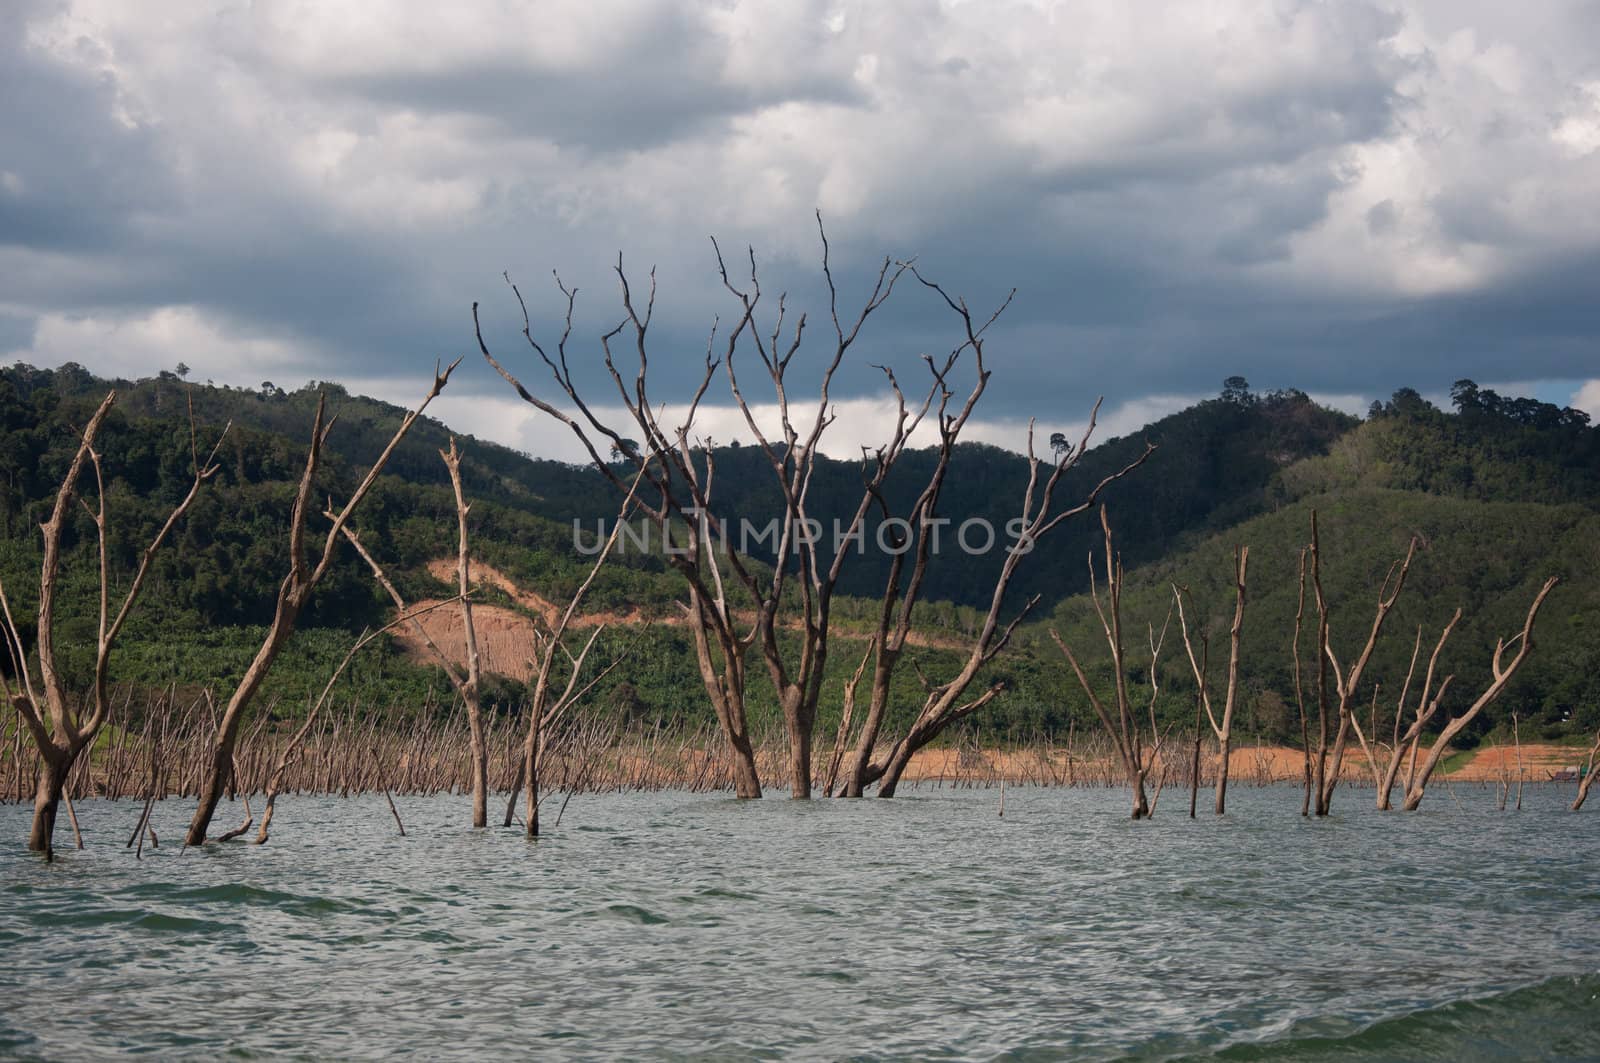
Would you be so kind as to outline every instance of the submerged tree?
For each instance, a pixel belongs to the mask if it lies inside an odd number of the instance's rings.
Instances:
[[[1207,676],[1201,662],[1196,656],[1190,637],[1183,607],[1184,592],[1174,584],[1173,589],[1185,648],[1197,687],[1198,699],[1217,741],[1219,750],[1219,765],[1217,773],[1215,809],[1217,815],[1225,814],[1230,762],[1232,726],[1237,696],[1243,621],[1246,601],[1246,577],[1249,547],[1236,547],[1234,559],[1235,607],[1230,632],[1230,647],[1226,688],[1221,719],[1214,713]]]
[[[440,373],[436,366],[433,382],[419,406],[405,415],[399,427],[344,506],[334,513],[320,553],[314,562],[307,559],[305,546],[306,526],[314,481],[321,462],[322,449],[337,418],[325,420],[325,399],[319,398],[304,470],[297,487],[289,524],[289,570],[279,587],[272,621],[262,643],[230,697],[215,728],[210,763],[197,807],[186,836],[186,845],[204,844],[210,824],[233,776],[235,748],[242,719],[268,675],[275,660],[293,632],[300,615],[314,591],[332,565],[345,526],[376,481],[393,452],[433,399],[442,391],[459,362],[459,357]]]
[[[1517,646],[1516,653],[1508,663],[1503,657],[1509,644],[1503,639],[1498,641],[1491,662],[1492,680],[1462,713],[1450,719],[1440,731],[1416,775],[1407,788],[1403,806],[1406,811],[1413,811],[1420,805],[1428,782],[1451,741],[1487,707],[1497,699],[1533,650],[1533,628],[1542,604],[1559,581],[1552,576],[1541,586],[1528,610],[1521,631],[1509,641]]]
[[[1329,815],[1332,797],[1338,783],[1349,738],[1355,724],[1355,708],[1361,681],[1377,647],[1385,623],[1402,591],[1419,542],[1414,535],[1410,540],[1405,558],[1391,564],[1382,584],[1368,638],[1347,671],[1341,664],[1332,644],[1331,606],[1324,593],[1321,576],[1322,554],[1316,510],[1311,511],[1310,576],[1318,617],[1317,645],[1318,649],[1317,689],[1318,735],[1312,782],[1315,815]],[[1330,716],[1329,681],[1333,684],[1334,714]]]
[[[1594,744],[1589,750],[1586,768],[1583,778],[1580,782],[1575,798],[1570,809],[1575,812],[1581,810],[1594,783],[1596,776],[1595,767],[1597,755],[1600,755],[1600,732],[1597,731]]]
[[[893,797],[912,756],[955,723],[974,714],[1004,690],[1003,681],[993,681],[972,698],[967,695],[983,669],[1005,649],[1018,625],[1029,615],[1042,596],[1033,594],[1007,623],[1000,620],[1011,587],[1025,558],[1056,528],[1092,507],[1107,487],[1143,464],[1155,448],[1149,444],[1137,458],[1098,481],[1076,504],[1057,508],[1056,495],[1063,478],[1085,451],[1097,423],[1098,401],[1078,447],[1060,456],[1045,476],[1035,453],[1031,423],[1028,441],[1029,477],[1020,499],[1019,515],[1007,524],[1016,534],[995,577],[987,609],[954,676],[940,683],[924,679],[925,699],[904,734],[896,737],[880,760],[874,757],[895,671],[908,640],[937,537],[937,503],[957,438],[989,375],[982,358],[982,330],[975,330],[964,305],[945,299],[962,315],[977,364],[980,379],[959,415],[937,417],[942,439],[935,469],[906,522],[914,532],[915,548],[895,557],[880,600],[878,625],[872,649],[875,659],[868,713],[855,747],[845,795],[860,797],[865,787],[877,781],[879,797]],[[914,557],[909,575],[905,574],[904,559],[908,552]]]
[[[583,601],[607,561],[630,514],[638,481],[637,476],[621,506],[616,520],[587,575],[547,632],[537,639],[534,659],[536,666],[534,686],[529,703],[526,736],[505,812],[505,826],[513,823],[519,788],[525,791],[525,836],[536,839],[540,833],[540,790],[542,770],[556,727],[578,702],[625,659],[625,653],[616,657],[580,686],[587,661],[606,624],[596,624],[575,654],[566,644],[566,635]],[[566,666],[566,682],[559,685],[558,664]]]
[[[734,283],[718,248],[718,267],[723,286],[740,301],[742,328],[732,334],[723,363],[732,396],[769,467],[780,493],[782,509],[772,572],[762,580],[732,552],[728,564],[756,607],[755,642],[777,695],[788,738],[790,795],[794,798],[810,798],[813,780],[812,753],[816,718],[830,646],[832,603],[849,551],[841,545],[829,559],[822,549],[824,538],[808,510],[808,493],[822,437],[837,415],[831,407],[831,384],[848,351],[857,341],[870,316],[887,302],[900,278],[913,267],[884,258],[873,287],[852,322],[840,317],[826,234],[817,216],[834,338],[813,408],[796,418],[788,379],[790,364],[801,349],[807,318],[802,313],[785,339],[786,300],[780,295],[770,336],[764,336],[756,320],[762,294],[753,254],[748,282]],[[877,450],[863,475],[864,486],[848,527],[838,539],[848,543],[861,529],[887,477],[928,408],[934,390],[912,418],[890,370],[884,368],[900,404],[891,441]],[[778,433],[769,437],[752,411],[738,377],[736,357],[741,341],[753,348],[771,383],[778,412]],[[796,617],[788,618],[782,612],[792,555],[798,571],[793,584],[799,595]],[[787,651],[782,636],[785,620],[798,627],[798,652]],[[708,481],[714,460],[709,439],[703,449]],[[707,551],[707,561],[721,584],[716,551]],[[709,532],[711,523],[703,513],[701,527]]]
[[[186,496],[174,507],[143,552],[122,602],[113,615],[105,484],[100,453],[95,448],[96,439],[117,397],[115,390],[102,401],[83,430],[76,451],[58,491],[49,517],[42,526],[44,552],[40,580],[35,654],[29,655],[0,582],[0,628],[10,657],[13,681],[0,672],[0,691],[19,714],[42,759],[28,848],[53,855],[53,830],[67,779],[80,754],[93,742],[110,713],[109,668],[113,647],[143,590],[150,565],[171,532],[192,505],[204,483],[219,470],[214,461],[227,427],[205,460],[200,458],[191,400],[190,409],[190,445],[193,479]],[[96,499],[95,509],[83,504],[95,528],[98,547],[98,626],[88,704],[73,708],[70,683],[55,652],[56,607],[64,536],[72,503],[79,496],[86,466],[92,470]],[[35,684],[30,656],[35,656],[39,680]]]
[[[1147,708],[1149,724],[1142,722],[1128,690],[1121,609],[1123,570],[1120,556],[1115,550],[1105,506],[1100,507],[1105,562],[1105,597],[1103,601],[1095,579],[1093,553],[1089,557],[1092,603],[1102,627],[1110,655],[1115,716],[1107,708],[1069,646],[1053,628],[1050,635],[1067,660],[1104,731],[1111,742],[1129,784],[1132,800],[1132,819],[1150,818],[1154,811],[1154,800],[1147,795],[1146,784],[1160,757],[1167,734],[1159,729],[1156,713],[1159,657],[1171,615],[1170,609],[1159,635],[1150,628],[1150,696]]]
[[[332,673],[299,727],[280,751],[266,785],[262,819],[254,843],[258,845],[266,844],[270,839],[270,830],[279,796],[287,773],[302,751],[307,737],[319,719],[341,677],[361,650],[404,623],[416,624],[418,617],[428,612],[454,603],[457,599],[451,599],[404,612],[393,621],[377,629],[364,631],[355,641]],[[246,820],[241,826],[219,836],[217,841],[226,841],[245,833],[252,824],[249,802],[245,797]]]
[[[770,333],[759,330],[757,315],[763,297],[752,254],[749,281],[735,284],[718,252],[719,273],[725,286],[739,301],[739,314],[718,355],[715,327],[696,389],[677,426],[669,429],[649,390],[648,334],[654,302],[654,278],[642,313],[618,259],[624,321],[600,338],[602,360],[625,412],[624,426],[602,420],[571,378],[567,352],[575,293],[556,281],[567,301],[566,324],[552,354],[534,338],[522,294],[512,285],[523,314],[523,335],[577,415],[536,396],[491,353],[473,309],[481,353],[525,401],[569,426],[599,471],[620,490],[626,486],[618,470],[601,458],[602,450],[629,457],[650,496],[638,508],[661,533],[669,564],[684,578],[688,591],[687,611],[701,677],[734,761],[736,792],[745,798],[761,795],[746,714],[746,652],[755,648],[773,683],[788,734],[790,791],[794,797],[809,797],[815,773],[811,761],[816,711],[829,650],[832,600],[848,551],[825,556],[806,498],[822,436],[836,416],[830,400],[830,382],[870,316],[890,297],[899,278],[915,267],[886,259],[855,317],[841,318],[823,233],[823,273],[828,285],[834,336],[814,406],[795,402],[787,373],[804,336],[805,316],[797,318],[787,335],[784,299],[780,296]],[[941,459],[910,528],[921,535],[945,474],[951,449],[988,377],[981,351],[983,331],[960,301],[923,279],[961,318],[965,331],[948,359],[928,363],[934,379],[921,403],[907,402],[891,370],[884,369],[899,405],[890,440],[865,456],[862,493],[843,538],[858,535],[875,505],[888,515],[882,495],[883,482],[922,419],[937,404]],[[764,575],[728,545],[727,524],[714,505],[716,456],[710,442],[695,435],[697,411],[719,369],[774,476],[781,499],[772,570]],[[1006,559],[984,630],[958,676],[933,688],[913,727],[881,765],[869,765],[881,714],[870,708],[846,792],[881,778],[880,793],[889,797],[910,753],[999,692],[994,690],[972,703],[961,700],[979,670],[1004,646],[1015,623],[1003,628],[996,621],[1019,554]],[[765,429],[747,401],[737,369],[738,353],[752,347],[771,382],[778,409],[777,433]],[[897,560],[885,601],[900,601],[899,642],[887,637],[889,621],[881,623],[873,703],[887,687],[916,595],[898,592],[902,562]],[[1064,514],[1049,511],[1049,493],[1070,461],[1063,455],[1045,489],[1044,504],[1036,509],[1037,461],[1024,503],[1024,525],[1035,538],[1057,525]],[[948,373],[967,350],[973,351],[979,380],[960,413],[949,413]],[[612,342],[626,333],[632,342],[638,367],[625,377],[613,357]],[[642,437],[643,445],[633,449],[623,431]]]
[[[615,270],[621,290],[624,320],[600,338],[601,357],[630,423],[625,429],[603,421],[585,399],[572,376],[568,354],[577,291],[555,280],[566,302],[565,323],[552,353],[536,339],[520,288],[510,285],[523,316],[523,338],[551,375],[557,388],[578,410],[576,417],[531,392],[491,351],[484,336],[477,302],[473,306],[475,333],[482,356],[526,402],[569,427],[589,455],[593,465],[618,491],[629,491],[623,472],[602,458],[602,446],[626,457],[650,498],[636,497],[637,509],[659,533],[668,564],[682,576],[689,589],[688,625],[695,639],[697,665],[732,761],[736,794],[743,799],[762,796],[745,703],[745,653],[760,634],[755,623],[740,620],[725,592],[715,548],[700,531],[708,521],[719,536],[721,526],[710,513],[715,463],[695,461],[697,447],[692,438],[698,409],[722,359],[716,352],[717,333],[713,328],[699,380],[680,425],[672,429],[663,424],[664,409],[652,400],[648,387],[648,339],[656,295],[653,271],[644,311],[637,310],[620,255]],[[618,368],[611,345],[625,332],[630,333],[638,364],[630,386]],[[748,323],[748,314],[733,330],[730,347]],[[642,446],[622,434],[625,430],[643,436]],[[736,553],[728,555],[732,565],[743,566]]]
[[[1400,734],[1400,725],[1422,645],[1423,629],[1419,626],[1407,673],[1396,708],[1387,767],[1378,774],[1372,752],[1368,749],[1369,760],[1373,762],[1377,790],[1376,807],[1380,810],[1390,810],[1392,793],[1401,766],[1409,749],[1410,773],[1404,789],[1409,791],[1415,778],[1417,752],[1423,730],[1436,714],[1454,676],[1444,676],[1435,689],[1435,678],[1440,656],[1454,628],[1461,618],[1461,610],[1457,609],[1442,631],[1429,660],[1421,694],[1415,708],[1415,715],[1404,734]],[[1365,749],[1369,742],[1359,729],[1359,723],[1353,721]]]
[[[465,665],[460,667],[436,642],[417,618],[427,609],[412,610],[353,527],[345,525],[342,532],[394,604],[397,618],[389,627],[405,622],[444,672],[469,716],[469,774],[473,796],[473,828],[487,827],[488,758],[480,696],[482,672],[476,628],[472,620],[470,558],[467,518],[471,508],[465,497],[460,474],[460,456],[453,436],[448,450],[439,452],[450,474],[456,502],[458,533],[457,573],[458,593],[454,600],[461,604]],[[632,502],[632,491],[587,577],[547,634],[537,635],[532,660],[537,667],[530,705],[528,735],[505,813],[505,826],[513,822],[518,791],[526,780],[529,799],[528,836],[538,835],[538,765],[547,745],[543,735],[577,700],[622,661],[620,657],[582,687],[578,686],[587,658],[604,626],[598,624],[575,656],[562,641],[578,607],[609,557]],[[570,667],[565,688],[551,700],[556,665],[563,656]]]

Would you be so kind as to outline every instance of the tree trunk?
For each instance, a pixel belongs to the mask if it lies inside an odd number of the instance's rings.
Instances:
[[[1596,778],[1595,770],[1590,770],[1581,782],[1578,789],[1576,797],[1571,806],[1571,811],[1576,812],[1582,808],[1586,800],[1588,793]]]
[[[1196,702],[1195,735],[1192,752],[1190,798],[1189,805],[1189,818],[1196,819],[1197,800],[1200,778],[1202,743],[1202,703],[1201,698],[1197,693]]]
[[[35,800],[35,806],[28,848],[32,851],[45,853],[48,858],[53,858],[53,833],[66,779],[75,758],[73,754],[56,754],[42,756]]]
[[[198,805],[185,840],[185,846],[198,846],[204,844],[210,824],[225,793],[232,771],[235,731],[225,728],[218,734],[218,741],[213,751],[211,770],[206,776]]]
[[[725,733],[732,760],[736,796],[742,799],[759,799],[762,795],[762,789],[751,742],[748,733],[741,731]]]
[[[893,747],[878,785],[877,796],[881,798],[892,798],[895,794],[899,781],[909,764],[913,748],[910,741],[902,740]]]
[[[506,827],[511,825],[518,786],[525,786],[525,836],[530,839],[537,838],[540,832],[539,813],[539,776],[540,762],[543,756],[542,711],[544,697],[536,697],[530,709],[529,733],[524,743],[523,753],[506,812]]]
[[[487,827],[488,758],[481,717],[477,707],[477,699],[475,690],[468,706],[473,803],[473,828],[483,828]]]
[[[800,733],[796,728],[790,727],[790,759],[791,797],[795,799],[807,799],[811,798],[812,772],[812,753],[809,733]]]
[[[792,799],[807,799],[811,798],[812,778],[812,728],[800,692],[796,690],[784,699],[783,709],[788,737],[790,768],[790,791]]]
[[[503,821],[503,827],[510,828],[515,821],[515,809],[521,793],[524,788],[526,780],[526,754],[525,749],[523,756],[519,757],[515,775],[510,786],[505,814]]]
[[[861,798],[869,782],[866,776],[886,709],[889,680],[900,653],[894,649],[881,650],[874,666],[871,691],[869,696],[868,711],[856,744],[849,757],[850,765],[843,794],[846,798]],[[880,631],[880,640],[884,637]]]
[[[539,806],[539,776],[538,753],[529,759],[525,772],[526,798],[525,796],[526,838],[537,838],[540,833]]]
[[[1392,809],[1392,790],[1396,781],[1400,765],[1403,759],[1403,753],[1401,749],[1397,749],[1392,752],[1388,767],[1379,785],[1376,804],[1378,810],[1388,811]]]
[[[1215,806],[1215,813],[1219,815],[1225,814],[1227,788],[1229,779],[1229,765],[1231,749],[1231,735],[1225,733],[1219,739],[1219,763],[1217,775]]]
[[[985,705],[1004,688],[1002,684],[993,685],[986,693],[951,712],[951,706],[970,682],[971,674],[977,670],[977,664],[970,658],[964,673],[930,696],[918,718],[904,737],[892,746],[885,769],[879,780],[877,796],[881,798],[893,798],[899,781],[914,755],[941,735],[949,726]]]

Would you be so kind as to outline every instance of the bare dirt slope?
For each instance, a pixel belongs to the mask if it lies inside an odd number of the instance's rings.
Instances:
[[[472,609],[483,670],[524,682],[533,677],[536,634],[549,631],[559,620],[562,607],[521,586],[494,566],[473,562],[470,573],[474,587],[492,587],[504,593],[519,609],[479,604]],[[464,666],[466,654],[463,627],[459,608],[447,607],[430,611],[419,619],[426,632],[455,665]],[[688,620],[680,613],[651,619],[642,614],[611,610],[578,613],[569,625],[574,629],[621,625],[644,624],[684,627]],[[908,639],[911,645],[965,651],[970,645],[955,637],[912,632]],[[452,587],[458,582],[456,559],[439,557],[426,565],[429,575]],[[425,645],[408,627],[396,630],[395,637],[415,660],[432,661]],[[844,641],[863,642],[865,637],[852,631],[835,636]],[[414,608],[438,605],[441,599],[427,599],[414,603]],[[741,617],[746,623],[753,622],[753,614]]]

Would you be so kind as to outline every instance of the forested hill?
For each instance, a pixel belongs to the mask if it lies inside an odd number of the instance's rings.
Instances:
[[[1309,540],[1311,513],[1320,515],[1325,585],[1334,608],[1333,645],[1343,661],[1353,660],[1368,635],[1380,584],[1415,535],[1420,546],[1410,577],[1378,647],[1370,675],[1386,687],[1380,719],[1400,693],[1419,624],[1424,632],[1424,658],[1456,607],[1464,614],[1441,662],[1441,674],[1455,674],[1454,708],[1477,694],[1488,683],[1495,639],[1514,635],[1544,578],[1561,578],[1536,627],[1536,649],[1501,704],[1553,732],[1600,727],[1600,433],[1582,412],[1524,399],[1508,400],[1461,380],[1452,391],[1456,412],[1441,411],[1408,388],[1372,408],[1366,421],[1337,440],[1328,453],[1286,466],[1272,484],[1273,509],[1130,572],[1124,598],[1127,623],[1160,625],[1172,602],[1174,584],[1189,587],[1214,645],[1225,645],[1233,607],[1232,554],[1238,544],[1251,547],[1243,675],[1248,709],[1265,731],[1281,730],[1293,713],[1290,645],[1297,603],[1300,551]],[[1087,598],[1067,598],[1049,620],[1065,636],[1098,651],[1100,636]],[[1501,711],[1476,722],[1480,732],[1505,719]],[[1309,626],[1301,645],[1313,645]]]
[[[185,399],[191,396],[201,425],[236,427],[225,448],[225,482],[231,486],[279,484],[286,491],[298,474],[319,394],[339,419],[327,445],[337,473],[365,467],[382,448],[405,410],[320,381],[290,392],[266,384],[259,391],[186,384],[170,373],[140,381],[102,381],[75,365],[49,372],[18,366],[0,371],[0,461],[17,471],[0,490],[0,520],[8,536],[17,516],[45,504],[70,456],[70,424],[80,424],[111,385],[121,393],[113,426],[135,426],[144,443],[132,453],[106,448],[114,474],[143,494],[165,476],[174,490],[184,475],[187,445],[157,442],[187,428]],[[1271,507],[1280,470],[1303,458],[1324,454],[1358,422],[1290,390],[1257,397],[1238,390],[1170,416],[1125,439],[1098,440],[1064,481],[1058,499],[1070,503],[1099,480],[1138,457],[1148,440],[1158,448],[1143,467],[1104,495],[1125,514],[1120,531],[1128,564],[1156,559],[1182,543]],[[571,521],[611,520],[619,501],[593,469],[527,457],[508,448],[465,436],[463,474],[469,494],[481,501],[570,527]],[[962,444],[954,457],[938,511],[955,522],[982,517],[999,530],[1018,513],[1029,473],[1026,459],[1014,453],[983,444]],[[758,448],[734,443],[718,449],[715,506],[720,515],[761,525],[782,511],[772,475]],[[1041,593],[1047,606],[1086,585],[1085,553],[1093,541],[1093,521],[1065,527],[1042,545],[1018,594]],[[954,551],[929,571],[927,599],[985,606],[1001,553],[976,558]],[[388,464],[388,480],[422,488],[448,485],[438,453],[449,437],[444,425],[427,418],[417,424]],[[810,511],[826,528],[849,519],[861,496],[861,468],[854,462],[820,458],[810,492]],[[932,449],[904,454],[884,490],[892,513],[906,513],[927,481],[936,457]],[[887,574],[888,556],[870,549],[848,562],[841,584],[842,593],[876,598]],[[540,527],[539,548],[561,549],[553,528]],[[876,533],[876,515],[866,529],[869,544]],[[1086,411],[1063,410],[1064,420]]]
[[[1600,556],[1600,434],[1582,414],[1457,383],[1450,412],[1405,389],[1361,420],[1321,407],[1296,390],[1256,395],[1236,380],[1220,394],[1124,438],[1098,442],[1069,476],[1068,499],[1156,443],[1151,459],[1105,495],[1129,574],[1129,622],[1162,621],[1172,580],[1189,585],[1213,623],[1226,611],[1227,555],[1236,542],[1252,545],[1251,608],[1247,622],[1248,717],[1266,734],[1282,733],[1296,560],[1313,506],[1323,514],[1330,590],[1337,604],[1336,638],[1352,640],[1364,629],[1383,569],[1414,533],[1426,544],[1391,630],[1407,655],[1412,624],[1435,626],[1458,604],[1467,615],[1453,648],[1464,686],[1485,670],[1494,635],[1513,632],[1540,578],[1564,577],[1541,622],[1536,660],[1506,699],[1549,726],[1579,725],[1600,711]],[[232,421],[218,474],[159,559],[147,597],[118,652],[118,676],[133,682],[225,680],[247,662],[286,566],[286,520],[319,393],[338,415],[317,495],[344,498],[405,411],[325,383],[292,391],[191,386],[171,373],[140,381],[104,381],[73,365],[55,371],[0,368],[0,572],[26,636],[37,591],[39,524],[72,454],[74,433],[111,385],[122,395],[101,437],[112,516],[112,569],[129,572],[139,548],[190,482],[187,401],[192,398],[203,443]],[[465,489],[473,499],[474,552],[483,561],[555,599],[571,592],[587,566],[572,550],[571,520],[611,519],[618,501],[593,469],[530,458],[500,445],[463,437]],[[1029,727],[1061,726],[1079,696],[1044,634],[1048,622],[1091,642],[1084,561],[1099,532],[1087,514],[1031,557],[1014,590],[1045,598],[1039,615],[1001,667],[1014,686],[990,715]],[[454,509],[439,451],[450,433],[427,418],[414,428],[355,522],[410,598],[444,592],[425,566],[455,549]],[[286,701],[317,687],[358,630],[387,618],[387,602],[349,556],[322,585],[273,681]],[[636,716],[704,709],[683,633],[657,628],[649,649],[594,694]],[[1028,469],[1023,457],[988,446],[962,445],[955,458],[939,511],[956,522],[982,516],[1000,527],[1016,513]],[[604,571],[589,607],[626,616],[672,616],[682,589],[658,557],[631,552]],[[998,556],[980,560],[952,551],[933,565],[923,623],[957,634],[971,619],[961,608],[985,602]],[[764,457],[750,445],[718,450],[718,511],[760,523],[779,511]],[[61,631],[70,652],[86,652],[93,639],[93,566],[85,562],[93,526],[76,514]],[[370,698],[415,699],[432,675],[392,647],[359,661],[348,681]],[[862,481],[855,463],[820,460],[811,487],[812,513],[824,521],[854,510]],[[837,617],[860,626],[881,588],[884,558],[870,550],[847,565]],[[932,467],[931,451],[905,454],[886,492],[891,508],[904,513]],[[1396,648],[1386,646],[1378,662],[1386,684],[1396,683]],[[928,649],[924,665],[937,676],[940,654]]]

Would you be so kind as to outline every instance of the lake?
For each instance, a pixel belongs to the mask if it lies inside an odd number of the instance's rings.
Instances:
[[[1419,814],[1374,812],[1369,791],[1340,791],[1331,819],[1302,820],[1296,789],[1234,787],[1228,817],[1186,818],[1186,794],[1166,791],[1153,822],[1129,822],[1124,790],[1008,788],[1003,819],[997,790],[910,790],[893,801],[740,802],[718,795],[647,793],[573,797],[560,826],[534,844],[512,831],[468,831],[469,798],[399,799],[409,836],[398,836],[383,797],[280,799],[272,844],[178,848],[191,804],[167,801],[152,817],[162,845],[139,860],[124,845],[141,808],[134,802],[79,804],[88,849],[75,852],[63,813],[54,866],[24,851],[29,807],[0,806],[0,1056],[89,1058],[136,1051],[160,1057],[381,1057],[408,1050],[430,1058],[931,1058],[972,1059],[1141,1058],[1332,1059],[1595,1058],[1600,1042],[1600,813],[1566,813],[1571,787],[1530,787],[1522,813],[1496,811],[1491,790],[1436,784]],[[221,830],[243,818],[237,805],[224,805]]]

